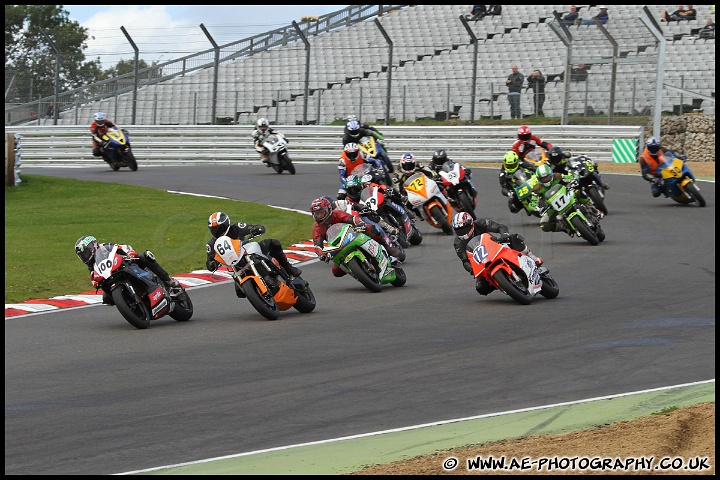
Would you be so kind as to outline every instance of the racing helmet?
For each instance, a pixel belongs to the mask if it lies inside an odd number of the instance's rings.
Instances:
[[[650,154],[653,155],[657,155],[660,150],[661,146],[661,145],[660,141],[655,137],[653,137],[648,140],[647,144],[647,148]]]
[[[536,175],[541,184],[546,187],[550,186],[551,182],[553,178],[553,172],[549,165],[543,164],[538,167],[536,171]]]
[[[359,146],[355,143],[347,143],[344,147],[344,151],[348,159],[352,161],[356,160],[360,151]]]
[[[532,133],[531,129],[527,126],[520,126],[518,130],[518,139],[525,141],[527,141],[531,139]]]
[[[107,119],[106,115],[102,112],[98,112],[93,115],[94,121],[98,126],[102,126],[106,123],[105,122]]]
[[[350,175],[345,179],[344,183],[344,187],[347,193],[348,197],[355,201],[359,201],[361,193],[364,187],[363,181],[361,175]]]
[[[560,147],[554,146],[548,152],[548,160],[551,165],[557,166],[562,164],[564,160],[564,153]]]
[[[503,167],[508,173],[512,174],[518,169],[519,165],[519,156],[515,151],[511,150],[506,153],[504,157],[503,163]]]
[[[257,129],[264,133],[265,132],[266,132],[270,125],[269,119],[265,118],[261,118],[257,120],[256,125]]]
[[[346,121],[348,122],[355,121],[359,122],[359,121],[358,117],[354,114],[349,114],[348,116],[347,114]]]
[[[81,261],[87,265],[90,265],[90,261],[93,260],[95,252],[99,246],[97,239],[93,236],[86,235],[81,237],[76,241],[75,246],[75,254],[79,257]]]
[[[332,211],[332,206],[330,201],[324,197],[316,199],[312,201],[310,210],[312,214],[314,220],[319,223],[324,223],[330,219]]]
[[[208,227],[212,236],[216,238],[226,234],[230,227],[230,221],[229,217],[226,213],[222,212],[215,212],[209,217],[208,222]]]
[[[435,165],[440,166],[446,163],[447,159],[448,160],[446,151],[443,149],[439,149],[435,150],[432,157],[432,161],[433,161]]]
[[[400,161],[400,165],[401,169],[405,174],[409,174],[413,173],[417,165],[416,157],[411,153],[407,153],[403,154]]]
[[[459,212],[454,215],[452,222],[452,226],[454,230],[456,235],[462,240],[467,240],[472,238],[474,230],[474,222],[472,217],[469,213],[465,212]]]
[[[359,136],[360,132],[360,125],[358,121],[356,120],[351,120],[353,121],[348,121],[346,125],[347,132],[350,136],[355,137]]]

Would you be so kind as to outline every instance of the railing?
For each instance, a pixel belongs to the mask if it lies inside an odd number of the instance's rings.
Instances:
[[[134,152],[140,166],[159,166],[254,162],[260,162],[251,137],[252,127],[238,126],[138,126],[127,126]],[[517,127],[509,126],[487,127],[478,126],[452,127],[424,127],[388,126],[381,128],[390,157],[396,163],[404,152],[412,152],[424,163],[429,162],[433,151],[438,148],[446,149],[450,158],[461,163],[484,162],[500,162],[516,139]],[[91,154],[92,144],[88,127],[68,126],[34,126],[30,127],[6,127],[6,133],[19,133],[22,166],[99,166],[104,162]],[[613,139],[627,139],[642,142],[643,128],[638,126],[532,126],[534,133],[544,140],[575,153],[583,153],[599,161],[612,161]],[[285,133],[290,141],[289,150],[292,159],[297,162],[337,162],[342,149],[343,126],[280,126],[274,128]]]

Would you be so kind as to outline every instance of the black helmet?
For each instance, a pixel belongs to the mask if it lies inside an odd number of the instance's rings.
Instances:
[[[647,148],[650,154],[655,155],[660,151],[661,145],[660,141],[655,137],[653,137],[648,140],[647,144]]]
[[[99,244],[97,240],[94,236],[82,236],[76,241],[75,248],[76,255],[80,258],[81,261],[87,265],[90,265],[90,261],[93,260],[95,252],[99,247]]]
[[[438,166],[442,165],[448,160],[446,151],[443,149],[438,149],[436,150],[435,150],[432,157],[432,161]]]
[[[220,212],[214,212],[209,218],[208,223],[208,227],[212,236],[216,238],[226,234],[230,227],[230,221],[229,217],[226,213]]]
[[[564,157],[564,153],[560,147],[554,146],[549,150],[548,155],[548,159],[549,163],[555,166],[560,165],[563,161]]]

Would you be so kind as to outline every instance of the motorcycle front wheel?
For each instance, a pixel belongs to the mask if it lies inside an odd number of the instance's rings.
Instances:
[[[275,320],[279,318],[279,309],[274,299],[270,294],[268,290],[264,296],[259,290],[255,282],[251,280],[243,283],[242,286],[243,291],[253,307],[263,316],[269,320]]]
[[[127,151],[124,155],[124,160],[128,166],[131,171],[137,171],[138,169],[138,165],[136,160],[132,151]]]
[[[295,175],[296,171],[295,167],[292,161],[288,155],[284,155],[283,159],[284,163],[284,166],[290,174]]]
[[[143,302],[124,287],[121,286],[116,288],[112,292],[112,298],[115,305],[123,317],[133,326],[138,329],[145,329],[149,327],[151,318],[148,310]]]
[[[445,234],[450,235],[454,233],[452,226],[448,222],[445,214],[445,210],[436,205],[431,208],[430,213],[435,222],[441,226],[441,228]]]
[[[523,305],[527,305],[531,303],[533,296],[531,292],[523,285],[510,279],[504,270],[498,270],[494,277],[493,277],[495,281],[501,289],[503,291],[517,302]]]
[[[704,198],[700,193],[697,187],[694,183],[688,183],[685,187],[685,192],[697,202],[700,207],[706,207],[706,202]]]
[[[369,272],[363,263],[361,263],[357,257],[350,259],[347,265],[353,276],[364,286],[373,293],[381,292],[382,288],[380,281],[374,273]]]
[[[170,317],[179,322],[184,322],[190,320],[194,312],[193,306],[192,302],[184,289],[183,289],[182,293],[173,300],[175,305],[174,306],[173,311],[169,313]]]
[[[411,231],[408,237],[409,242],[413,245],[419,245],[422,241],[423,237],[421,232],[419,230],[416,225],[412,224]]]

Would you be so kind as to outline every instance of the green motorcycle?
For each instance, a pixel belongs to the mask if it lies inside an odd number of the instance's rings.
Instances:
[[[372,292],[381,292],[383,284],[390,284],[396,287],[402,287],[406,282],[406,275],[399,261],[389,256],[385,248],[363,232],[357,231],[349,224],[339,223],[329,227],[326,234],[328,245],[323,248],[323,253],[328,255],[341,269],[350,275]]]
[[[548,205],[542,213],[552,216],[557,214],[557,222],[563,224],[566,232],[572,237],[577,234],[593,246],[597,245],[605,239],[605,234],[600,225],[600,220],[604,215],[587,199],[584,204],[576,194],[577,190],[577,180],[573,180],[568,186],[558,183],[548,189],[543,196]]]

